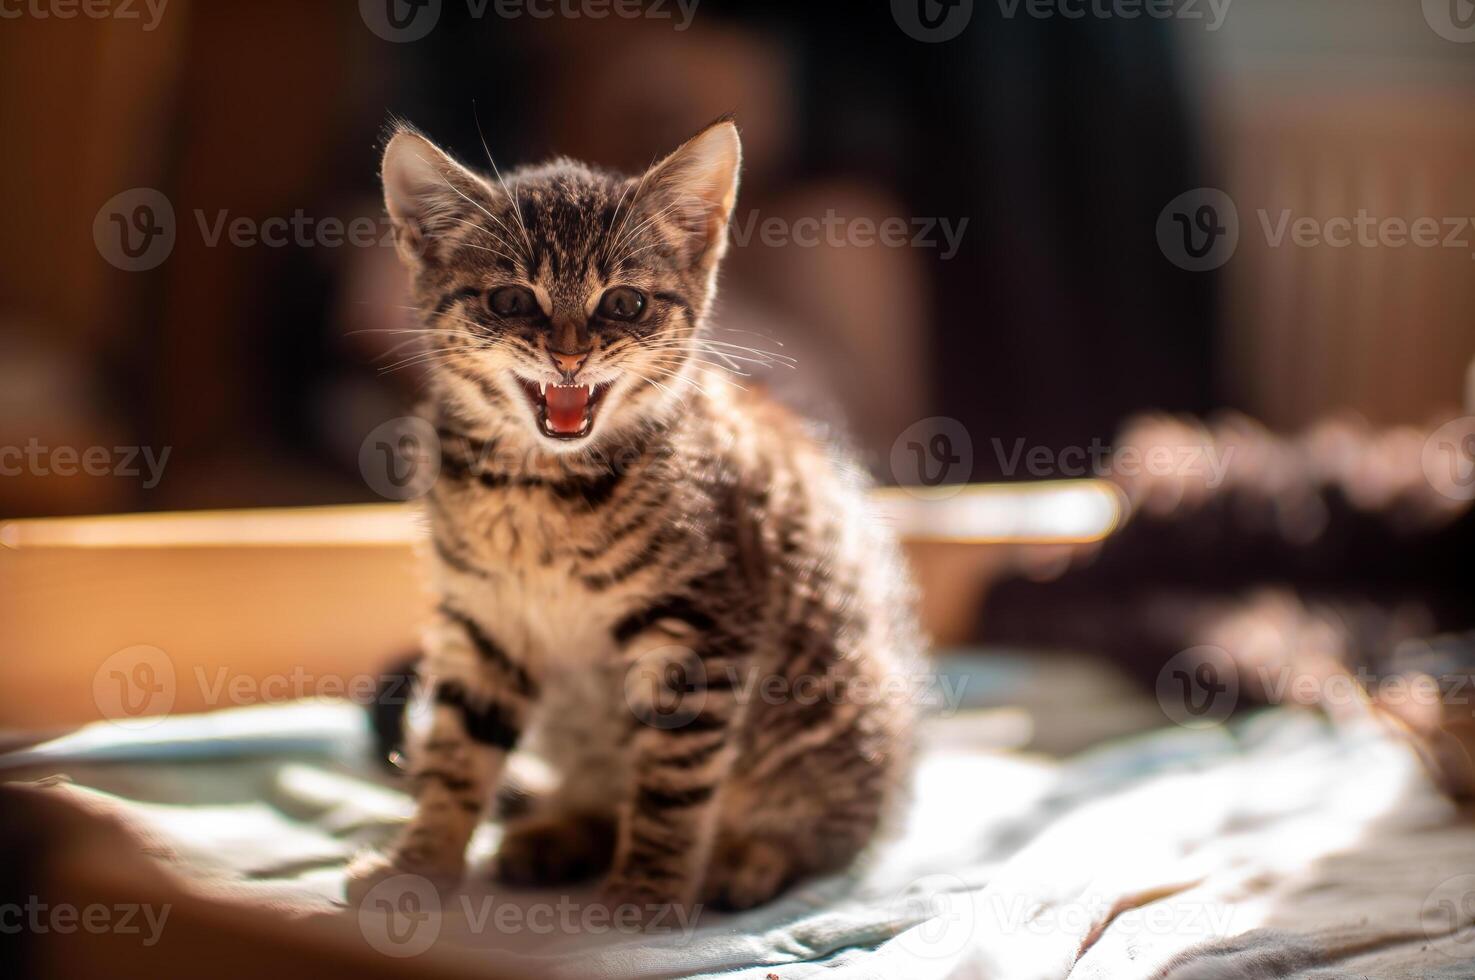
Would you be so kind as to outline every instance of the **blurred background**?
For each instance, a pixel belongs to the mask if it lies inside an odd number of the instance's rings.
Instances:
[[[359,448],[373,427],[406,411],[422,377],[397,369],[383,330],[408,323],[404,277],[388,244],[376,174],[381,130],[392,114],[412,121],[468,163],[485,164],[481,138],[503,168],[561,153],[634,172],[725,111],[737,114],[747,157],[718,318],[723,329],[798,362],[763,379],[800,407],[847,430],[883,483],[917,483],[900,451],[922,431],[966,434],[947,456],[947,482],[1083,476],[1070,451],[1159,441],[1238,448],[1237,468],[1215,488],[1198,476],[1144,482],[1107,463],[1085,472],[1116,479],[1137,509],[1182,527],[1186,508],[1211,530],[1136,532],[1102,554],[1036,554],[997,615],[972,616],[955,631],[1006,640],[1078,642],[1107,629],[1082,598],[1120,614],[1122,572],[1224,595],[1276,582],[1371,597],[1392,621],[1410,594],[1421,603],[1410,632],[1473,626],[1461,549],[1469,542],[1470,427],[1429,434],[1468,415],[1475,337],[1475,12],[1465,0],[898,1],[769,3],[752,0],[388,0],[117,3],[85,8],[37,0],[0,23],[0,97],[7,148],[0,166],[0,448],[0,518],[380,500],[358,471]],[[1436,487],[1425,464],[1447,444],[1457,487]],[[99,451],[91,471],[57,448]],[[1063,630],[1048,611],[1069,601],[1071,635]]]
[[[3,750],[105,718],[33,764],[154,814],[201,806],[183,852],[311,879],[363,842],[343,773],[375,781],[398,736],[407,677],[431,600],[411,546],[421,530],[408,507],[286,508],[386,501],[360,459],[374,432],[408,411],[425,379],[392,332],[413,322],[376,174],[386,122],[405,118],[470,166],[508,168],[561,154],[635,173],[723,113],[736,115],[746,157],[716,318],[719,337],[793,359],[752,379],[852,441],[894,505],[918,505],[906,544],[936,652],[926,679],[958,694],[927,737],[944,751],[1102,752],[1031,784],[1053,806],[1141,785],[1147,773],[1220,766],[1233,782],[1181,784],[1156,812],[1106,809],[1082,848],[1040,848],[1094,888],[1162,883],[1109,913],[1185,895],[1201,910],[1210,858],[1252,937],[1286,937],[1283,960],[1361,975],[1353,953],[1429,959],[1433,900],[1471,919],[1468,830],[1435,848],[1412,832],[1444,833],[1414,783],[1357,740],[1347,761],[1306,728],[1226,727],[1260,754],[1238,756],[1177,730],[1122,754],[1120,735],[1212,726],[1269,703],[1355,717],[1369,707],[1410,739],[1445,794],[1475,803],[1475,1],[1445,0],[0,0],[0,743]],[[48,937],[57,975],[181,976],[191,962],[281,976],[330,974],[281,921],[222,905],[219,929],[181,905],[157,962],[76,936]],[[109,906],[155,886],[112,836],[67,864],[51,859],[60,838],[88,839],[71,818],[43,808],[0,824],[0,893],[42,895],[41,870],[73,869],[56,893]],[[1011,759],[956,784],[972,797],[947,815],[1008,821],[966,836],[1008,850],[1048,824],[1014,783],[1033,771]],[[1122,519],[1060,542],[970,539],[948,515],[1069,517],[1048,503],[1080,490],[1119,507]],[[296,701],[318,693],[373,704],[377,743],[359,740],[357,708],[302,736]],[[1160,878],[1089,869],[1155,834],[1146,855],[1186,855]],[[1115,933],[1140,971],[1165,954],[1164,936]],[[1222,792],[1229,847],[1192,842]],[[326,851],[303,820],[332,810]],[[286,702],[283,714],[225,711],[257,702]],[[23,519],[155,512],[98,522]],[[1387,697],[1391,680],[1439,697]],[[1019,484],[1005,492],[952,490],[985,481]]]

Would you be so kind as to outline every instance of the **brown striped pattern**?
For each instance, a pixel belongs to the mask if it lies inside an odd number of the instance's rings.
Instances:
[[[441,607],[426,634],[425,732],[410,744],[410,776],[419,811],[391,853],[359,869],[359,888],[399,868],[455,876],[467,838],[497,783],[506,754],[520,744],[554,766],[562,781],[508,828],[498,869],[511,880],[558,879],[607,863],[606,894],[611,902],[757,904],[802,875],[844,866],[874,838],[898,798],[909,753],[913,704],[884,692],[885,681],[917,671],[919,646],[910,589],[893,540],[866,509],[864,478],[790,415],[760,396],[726,386],[700,354],[726,227],[683,197],[708,195],[721,220],[735,190],[736,131],[719,122],[639,179],[611,175],[565,161],[489,180],[458,166],[422,140],[409,145],[432,159],[445,189],[406,193],[391,166],[399,136],[386,158],[386,185],[423,316],[433,369],[424,413],[441,434],[442,473],[425,501],[432,531],[425,557]],[[543,370],[550,329],[565,315],[593,345],[587,370],[617,377],[589,438],[572,447],[541,438],[510,375]],[[493,323],[479,303],[486,290],[511,281],[539,290],[554,309],[546,323]],[[610,325],[588,315],[592,299],[613,283],[632,285],[650,298],[638,323]]]

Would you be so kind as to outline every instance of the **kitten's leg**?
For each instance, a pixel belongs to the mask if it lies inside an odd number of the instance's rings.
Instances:
[[[466,846],[500,778],[506,760],[525,726],[537,689],[528,673],[466,616],[442,608],[428,638],[422,710],[428,713],[428,723],[414,733],[408,744],[409,778],[416,805],[412,819],[386,853],[360,859],[350,869],[349,899],[355,902],[378,882],[399,873],[415,873],[445,886],[456,883],[464,870]]]
[[[888,788],[890,763],[881,748],[862,754],[845,731],[830,743],[805,747],[802,757],[789,767],[728,780],[717,836],[703,884],[702,903],[722,910],[744,910],[769,901],[800,877],[843,869],[874,839],[893,798]],[[824,719],[814,719],[813,728],[821,728]]]
[[[886,676],[877,657],[832,659],[822,685],[789,687],[794,696],[780,700],[762,699],[752,707],[741,775],[730,778],[723,799],[717,840],[704,884],[702,902],[723,909],[744,909],[768,901],[799,877],[841,870],[851,864],[897,814],[907,779],[912,709],[908,694],[887,695]],[[856,693],[835,700],[808,695],[808,690]],[[861,697],[860,691],[877,692],[875,697]]]
[[[800,871],[792,842],[787,840],[766,840],[748,835],[725,839],[720,835],[703,886],[703,902],[721,910],[732,911],[746,910],[769,901],[787,886]]]
[[[494,878],[507,884],[520,887],[550,886],[578,882],[600,874],[610,867],[615,845],[615,822],[612,814],[595,811],[574,811],[555,806],[549,812],[527,816],[507,824],[491,870]]]
[[[562,885],[604,874],[610,867],[614,852],[616,806],[625,793],[631,716],[624,703],[625,675],[616,663],[599,670],[583,669],[573,676],[565,675],[540,701],[538,726],[522,744],[555,774],[556,785],[547,789],[527,810],[505,820],[503,836],[491,869],[494,877],[507,884],[526,887]]]
[[[679,620],[662,619],[627,642],[626,658],[633,668],[626,696],[634,716],[631,784],[619,816],[614,864],[604,889],[604,900],[613,907],[634,906],[648,925],[667,920],[673,906],[691,906],[698,897],[715,833],[719,793],[737,752],[733,737],[741,714],[735,677],[727,670],[742,659],[736,645]]]

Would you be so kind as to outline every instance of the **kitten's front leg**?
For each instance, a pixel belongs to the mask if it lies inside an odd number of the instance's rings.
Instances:
[[[628,641],[625,655],[631,666],[625,691],[636,725],[631,745],[633,761],[630,795],[620,810],[615,861],[604,888],[604,902],[626,917],[634,907],[642,924],[659,927],[677,907],[692,907],[700,891],[715,833],[718,801],[735,754],[734,735],[741,711],[734,674],[741,659],[734,643],[725,643],[713,631],[694,628],[689,622],[667,618],[658,621]]]
[[[429,716],[414,732],[407,747],[409,779],[416,807],[409,824],[385,853],[365,856],[350,866],[348,896],[355,905],[377,883],[404,872],[420,875],[445,888],[457,884],[465,867],[465,849],[499,781],[507,756],[519,740],[538,690],[530,675],[464,613],[442,606],[427,639],[421,709]]]

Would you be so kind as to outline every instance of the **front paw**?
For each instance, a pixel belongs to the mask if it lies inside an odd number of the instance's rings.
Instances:
[[[397,897],[386,893],[418,891],[427,885],[442,895],[459,886],[462,876],[462,867],[432,867],[389,854],[373,852],[360,855],[351,862],[346,872],[345,891],[348,906],[361,909],[369,895],[393,899]],[[400,877],[406,879],[398,885],[384,884]]]
[[[491,868],[493,877],[514,887],[542,887],[567,884],[590,878],[608,868],[614,854],[614,824],[609,818],[596,815],[569,814],[527,819],[508,826]]]
[[[610,910],[612,921],[620,928],[653,932],[684,930],[700,912],[700,906],[693,906],[689,896],[660,882],[616,872],[603,884],[599,900]]]

